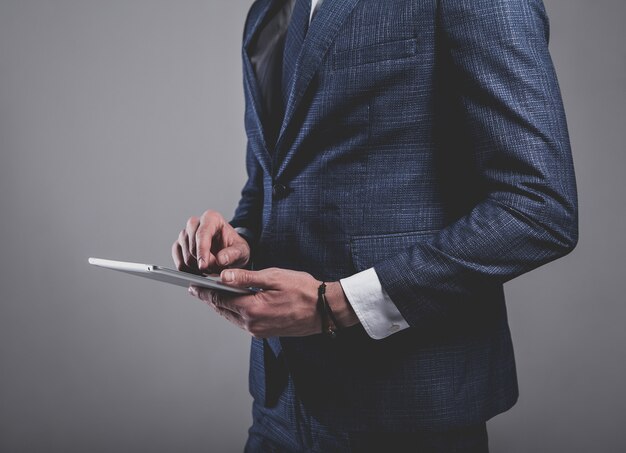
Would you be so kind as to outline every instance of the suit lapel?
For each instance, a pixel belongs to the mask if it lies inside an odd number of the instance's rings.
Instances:
[[[297,61],[295,71],[288,98],[285,114],[279,135],[276,148],[277,152],[281,152],[285,138],[285,133],[293,120],[294,113],[297,109],[304,94],[341,27],[360,0],[335,0],[326,2],[315,15],[307,34],[302,51]],[[296,147],[292,145],[282,161],[276,177],[280,177],[293,154]]]
[[[266,17],[276,0],[264,0],[255,17],[249,17],[253,23],[249,31],[244,38],[243,47],[243,58],[244,84],[253,113],[254,120],[259,131],[262,143],[262,150],[257,147],[253,147],[255,153],[262,167],[267,173],[271,173],[271,158],[268,150],[266,133],[261,116],[263,113],[263,105],[261,92],[255,72],[250,57],[250,47]]]

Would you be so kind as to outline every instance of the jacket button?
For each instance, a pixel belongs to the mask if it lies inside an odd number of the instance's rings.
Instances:
[[[281,184],[275,184],[272,189],[272,194],[274,199],[280,199],[285,197],[288,193],[288,189],[285,185]]]

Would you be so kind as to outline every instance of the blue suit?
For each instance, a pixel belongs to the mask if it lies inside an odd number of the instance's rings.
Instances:
[[[480,423],[511,407],[519,395],[502,283],[570,252],[577,242],[577,212],[576,189],[566,123],[559,90],[548,50],[548,23],[542,0],[327,0],[312,21],[295,73],[276,140],[270,139],[261,94],[250,59],[249,48],[272,10],[273,0],[258,0],[252,5],[245,27],[243,49],[248,180],[231,224],[253,231],[253,261],[256,269],[273,266],[309,272],[319,280],[334,281],[371,267],[411,328],[381,340],[371,340],[360,325],[342,330],[334,341],[324,337],[252,339],[250,389],[258,407],[277,418],[290,418],[280,399],[296,394],[312,415],[326,425],[353,431],[411,431],[419,429],[447,429]]]

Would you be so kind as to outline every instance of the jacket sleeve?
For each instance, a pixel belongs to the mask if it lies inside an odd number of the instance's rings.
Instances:
[[[246,155],[246,166],[248,178],[242,190],[240,199],[233,218],[229,223],[236,228],[245,228],[249,233],[250,237],[247,238],[251,244],[255,242],[260,232],[262,219],[263,199],[263,171],[258,162],[254,154],[250,149],[250,145],[248,145]]]
[[[438,22],[441,52],[449,62],[447,69],[452,72],[446,79],[455,85],[442,88],[454,91],[461,115],[461,126],[466,130],[461,152],[469,153],[483,196],[466,212],[429,239],[375,265],[375,269],[384,288],[410,325],[446,315],[451,309],[471,302],[480,291],[502,283],[570,252],[577,243],[577,200],[575,179],[566,123],[559,89],[548,49],[548,20],[541,0],[440,0],[438,7]]]

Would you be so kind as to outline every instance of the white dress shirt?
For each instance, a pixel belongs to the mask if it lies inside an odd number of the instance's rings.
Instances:
[[[324,0],[312,0],[312,3],[310,16],[310,20],[312,20],[312,18],[315,13]]]

